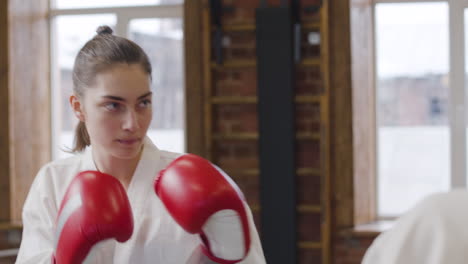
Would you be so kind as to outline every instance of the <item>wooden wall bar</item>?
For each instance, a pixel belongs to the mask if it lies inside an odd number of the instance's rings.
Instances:
[[[350,26],[349,1],[328,1],[329,7],[329,33],[330,67],[330,110],[331,166],[333,202],[334,212],[335,231],[344,228],[349,228],[353,226],[353,217],[354,213],[353,208],[354,197],[353,188],[353,166],[352,101],[351,64],[350,37]]]
[[[19,0],[9,0],[8,15],[9,23],[8,27],[9,33],[9,96],[10,121],[9,126],[10,144],[10,183],[11,211],[10,220],[18,222],[21,218],[21,213],[23,204],[33,179],[41,166],[51,159],[51,129],[50,106],[49,34],[48,9],[49,0],[30,1],[26,4]]]
[[[9,109],[8,100],[9,96],[8,87],[8,75],[9,71],[8,64],[8,53],[9,49],[8,42],[8,1],[0,1],[0,124],[1,122],[0,131],[0,222],[8,221],[10,217],[10,195],[9,178],[10,174],[9,137]]]
[[[201,15],[202,1],[185,1],[184,8],[184,33],[185,65],[185,75],[186,117],[186,132],[187,152],[205,156],[207,151],[204,148],[205,141],[204,132],[204,103],[203,84],[204,80],[203,63],[203,46],[202,35],[203,29]]]

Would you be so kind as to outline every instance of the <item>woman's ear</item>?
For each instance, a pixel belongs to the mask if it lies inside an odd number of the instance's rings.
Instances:
[[[69,101],[72,108],[76,117],[81,121],[84,122],[85,120],[85,116],[83,110],[83,104],[82,106],[80,99],[74,94],[70,96]]]

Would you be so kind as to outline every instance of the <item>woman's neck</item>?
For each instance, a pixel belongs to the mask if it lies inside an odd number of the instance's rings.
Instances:
[[[127,190],[142,154],[143,148],[142,149],[136,157],[132,159],[119,159],[110,155],[106,155],[98,150],[92,149],[93,159],[96,167],[98,171],[111,175],[118,179]]]

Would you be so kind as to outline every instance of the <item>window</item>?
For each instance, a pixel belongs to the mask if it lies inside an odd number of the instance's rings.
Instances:
[[[172,151],[185,152],[184,77],[184,72],[182,15],[183,11],[182,0],[115,0],[109,1],[57,0],[52,4],[51,15],[52,19],[51,28],[52,100],[53,159],[58,159],[70,155],[67,151],[73,145],[74,131],[77,120],[72,113],[67,99],[72,92],[72,81],[71,74],[75,56],[84,43],[95,35],[96,28],[101,25],[110,25],[114,30],[114,34],[126,37],[136,42],[143,48],[150,58],[153,68],[153,121],[147,134],[159,148]]]
[[[395,216],[404,212],[426,195],[434,192],[467,187],[467,165],[468,161],[467,148],[467,96],[466,81],[467,77],[468,19],[468,1],[463,0],[451,1],[399,1],[377,0],[374,7],[375,21],[375,43],[377,134],[377,186],[378,200],[377,213],[379,217]]]
[[[126,6],[143,6],[147,5],[168,4],[182,4],[184,0],[123,0],[97,0],[99,1],[91,0],[55,0],[55,8],[60,9],[85,8],[111,7]]]
[[[449,37],[448,4],[444,2],[432,2],[430,3],[379,3],[375,5],[376,94],[377,126],[377,214],[382,217],[388,217],[400,215],[411,207],[423,197],[431,193],[448,190],[450,185],[450,162],[449,89]]]

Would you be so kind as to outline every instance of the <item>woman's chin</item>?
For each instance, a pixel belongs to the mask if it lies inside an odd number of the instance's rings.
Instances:
[[[113,156],[120,159],[133,159],[139,157],[139,155],[142,149],[142,148],[141,144],[140,146],[132,148],[119,148],[114,150],[113,152]]]

